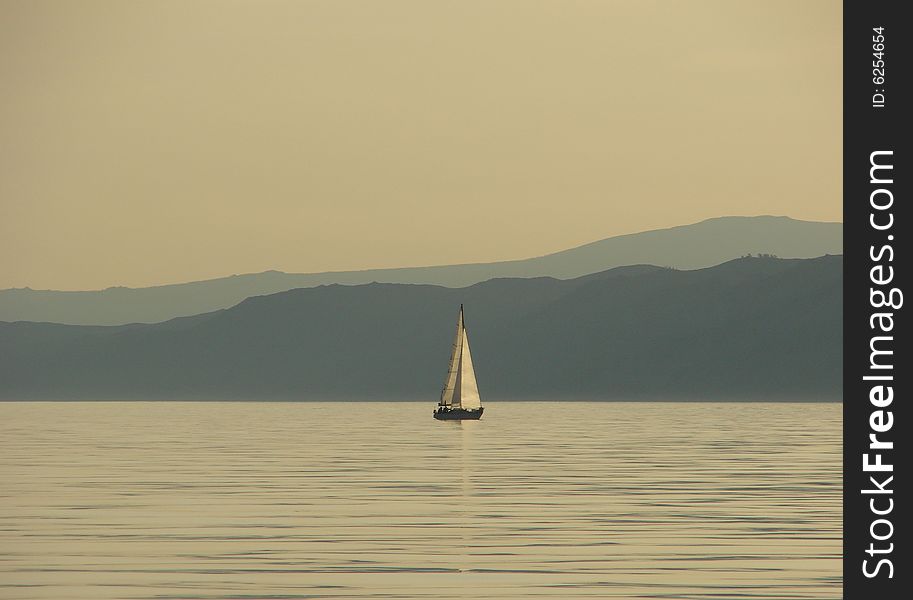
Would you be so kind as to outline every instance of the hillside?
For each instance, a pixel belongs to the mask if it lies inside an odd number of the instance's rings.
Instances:
[[[418,399],[436,401],[446,366],[457,307],[464,302],[480,388],[486,400],[524,398],[811,400],[840,399],[842,342],[842,256],[802,260],[747,258],[689,272],[648,266],[623,267],[570,280],[545,278],[492,280],[458,289],[427,285],[380,284],[322,286],[251,298],[232,308],[158,324],[99,327],[20,322],[0,324],[0,399]]]
[[[0,321],[26,321],[107,325],[161,322],[175,317],[193,315],[233,306],[247,297],[327,284],[408,283],[462,287],[494,278],[513,277],[537,277],[572,278],[624,265],[649,264],[685,269],[709,267],[747,254],[767,253],[786,258],[806,258],[842,253],[842,224],[800,221],[782,217],[755,217],[724,217],[684,226],[613,237],[549,255],[523,260],[491,263],[308,274],[291,274],[274,271],[195,282],[135,289],[122,287],[96,291],[66,291],[14,289],[0,291]]]

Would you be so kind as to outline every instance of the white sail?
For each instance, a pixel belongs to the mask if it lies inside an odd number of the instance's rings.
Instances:
[[[441,396],[440,404],[452,408],[477,409],[481,407],[481,403],[471,357],[468,338],[464,325],[461,305],[457,326],[457,330],[453,346],[448,370]]]
[[[461,407],[465,409],[477,409],[481,407],[481,402],[476,379],[473,367],[469,344],[468,335],[464,326],[462,338],[462,347],[460,371],[460,399]]]
[[[459,316],[447,374],[445,380],[444,387],[442,391],[440,404],[444,406],[452,406],[459,407],[459,395],[457,391],[457,383],[462,345],[463,322],[462,307]]]

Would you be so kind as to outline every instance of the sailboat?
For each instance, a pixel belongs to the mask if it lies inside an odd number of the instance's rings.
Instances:
[[[482,407],[471,356],[468,337],[463,319],[463,307],[461,303],[458,319],[456,334],[452,349],[447,375],[438,405],[433,414],[434,418],[440,420],[477,420],[481,418],[484,408]]]

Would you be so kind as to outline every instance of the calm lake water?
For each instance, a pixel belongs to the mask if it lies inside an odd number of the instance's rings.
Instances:
[[[0,597],[54,599],[541,598],[824,599],[841,597],[841,406],[837,404],[492,403],[480,422],[450,423],[432,420],[433,403],[79,403],[0,403]]]

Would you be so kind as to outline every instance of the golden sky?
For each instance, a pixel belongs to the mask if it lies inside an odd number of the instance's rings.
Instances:
[[[142,286],[274,269],[299,272],[488,261],[535,256],[602,238],[724,215],[777,214],[812,220],[841,221],[842,7],[838,0],[601,1],[271,0],[74,1],[0,0],[0,287],[91,289],[117,285]]]

